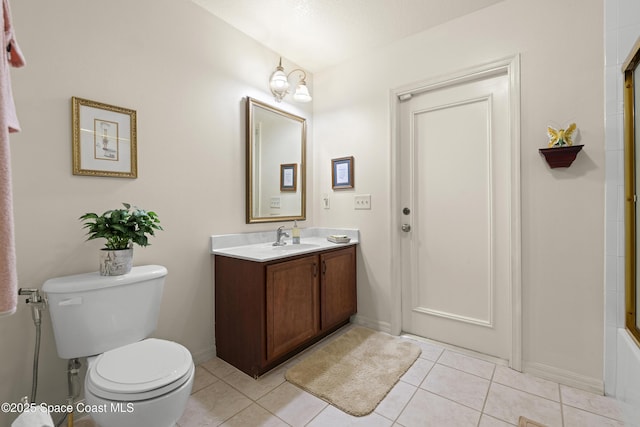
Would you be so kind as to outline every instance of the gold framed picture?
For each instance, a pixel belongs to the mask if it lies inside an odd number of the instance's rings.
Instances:
[[[73,175],[137,178],[137,144],[136,111],[129,109],[101,103],[72,96],[72,135]]]

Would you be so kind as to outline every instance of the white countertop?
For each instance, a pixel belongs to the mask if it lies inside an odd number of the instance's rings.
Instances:
[[[217,235],[211,235],[211,254],[220,255],[252,261],[264,262],[304,254],[327,250],[344,246],[355,245],[359,243],[359,229],[333,228],[313,228],[300,228],[301,234],[300,244],[293,244],[290,236],[282,239],[287,244],[283,246],[273,246],[276,234],[275,230],[266,232]],[[347,235],[351,240],[347,243],[334,243],[327,240],[328,235]],[[291,236],[291,229],[284,229],[287,233]]]

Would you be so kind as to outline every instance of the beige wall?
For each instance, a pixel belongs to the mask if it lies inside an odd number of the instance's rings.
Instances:
[[[314,203],[316,221],[320,226],[338,223],[360,227],[362,239],[358,287],[360,320],[389,329],[394,316],[392,302],[397,288],[392,279],[391,260],[395,256],[390,247],[391,225],[390,90],[517,54],[521,55],[521,124],[523,351],[525,369],[593,389],[602,390],[603,348],[604,175],[603,44],[603,1],[539,1],[509,0],[372,52],[364,53],[339,66],[315,74],[314,122],[316,127],[314,149],[315,175],[313,180],[317,197],[326,192],[331,196],[331,209],[326,210]],[[571,121],[577,122],[584,148],[571,169],[550,170],[538,151],[547,144],[546,129],[547,124],[563,125]],[[329,159],[346,155],[355,155],[355,192],[331,192]],[[354,211],[353,193],[371,193],[372,211]]]
[[[23,131],[12,136],[12,149],[18,266],[20,287],[40,287],[47,278],[97,270],[97,251],[102,242],[86,242],[78,217],[88,211],[102,212],[126,201],[157,212],[165,229],[145,248],[135,248],[135,265],[155,263],[167,266],[169,272],[156,336],[178,341],[187,346],[200,359],[213,351],[213,295],[208,235],[274,229],[277,225],[245,225],[245,185],[244,96],[250,96],[273,104],[272,96],[266,93],[268,77],[277,64],[279,56],[185,0],[115,0],[107,1],[66,0],[50,2],[12,1],[13,13],[18,40],[29,64],[23,69],[12,70],[14,94]],[[138,180],[75,176],[71,175],[71,95],[137,110],[139,176]],[[21,298],[18,314],[0,320],[0,402],[14,402],[30,392],[34,329],[28,309]],[[56,354],[49,317],[45,314],[40,362],[39,401],[62,404],[66,395],[65,363]],[[310,104],[303,110],[282,104],[291,112],[310,118]],[[0,413],[0,425],[8,425],[11,417]],[[295,68],[285,60],[285,68]]]
[[[85,242],[78,216],[87,211],[103,211],[126,201],[157,211],[166,229],[146,248],[136,248],[135,264],[156,263],[168,266],[169,273],[157,336],[182,342],[200,359],[213,347],[211,265],[207,247],[208,235],[274,229],[277,225],[244,225],[244,158],[243,97],[248,95],[271,103],[265,84],[278,56],[185,0],[90,1],[64,0],[52,2],[13,1],[14,25],[29,66],[13,72],[14,89],[23,132],[12,136],[16,231],[20,286],[39,287],[49,277],[95,270],[99,242]],[[361,231],[358,279],[360,316],[384,329],[391,321],[390,230],[390,89],[519,53],[522,60],[522,160],[524,356],[527,368],[573,376],[587,385],[602,384],[604,170],[602,1],[537,1],[511,0],[370,53],[314,75],[314,118],[309,127],[309,171],[308,220],[300,226],[316,225],[358,227]],[[71,176],[70,96],[132,108],[138,111],[139,179],[133,180]],[[22,301],[17,314],[0,320],[0,401],[12,402],[29,393],[34,332],[29,311]],[[585,148],[569,170],[549,170],[537,151],[546,144],[546,124],[573,120],[578,123]],[[45,314],[40,369],[39,401],[62,403],[66,394],[65,363],[56,356],[50,323]],[[355,155],[356,193],[372,194],[371,211],[353,211],[353,192],[331,192],[330,158]],[[321,209],[321,194],[331,195],[331,210]],[[303,111],[284,105],[292,112],[310,118],[310,105]],[[13,418],[0,413],[0,425]]]

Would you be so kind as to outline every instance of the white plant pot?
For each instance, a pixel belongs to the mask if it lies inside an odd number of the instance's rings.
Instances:
[[[100,249],[100,275],[107,276],[114,276],[127,274],[131,271],[133,256],[133,248],[116,250],[104,249]]]

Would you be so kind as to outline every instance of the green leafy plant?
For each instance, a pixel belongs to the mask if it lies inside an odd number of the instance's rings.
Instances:
[[[100,238],[106,239],[106,248],[112,250],[127,249],[131,247],[133,243],[143,247],[150,245],[148,240],[148,236],[154,236],[156,230],[163,230],[160,224],[159,218],[155,212],[149,211],[134,207],[127,203],[123,203],[124,209],[117,209],[109,210],[100,215],[93,213],[86,213],[78,219],[84,221],[83,228],[87,229],[88,240]]]

